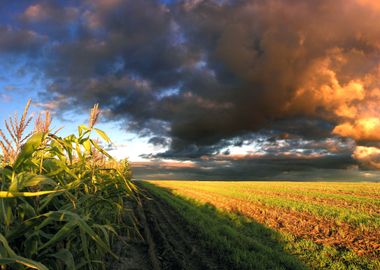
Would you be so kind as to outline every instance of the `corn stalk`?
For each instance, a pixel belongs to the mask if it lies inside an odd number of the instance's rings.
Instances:
[[[2,130],[0,144],[3,154],[3,160],[0,169],[0,261],[1,269],[24,269],[28,268],[39,269],[105,269],[105,258],[109,255],[117,259],[111,248],[113,242],[118,240],[118,232],[134,228],[132,216],[125,222],[124,210],[126,199],[134,199],[134,186],[130,181],[130,173],[128,163],[115,161],[92,136],[94,132],[107,143],[111,142],[105,132],[94,127],[100,113],[97,104],[91,111],[89,126],[83,125],[78,126],[78,134],[61,137],[50,130],[51,117],[49,113],[45,113],[45,118],[38,116],[33,133],[23,135],[31,120],[28,116],[29,101],[20,120],[16,116],[5,122],[9,137]]]

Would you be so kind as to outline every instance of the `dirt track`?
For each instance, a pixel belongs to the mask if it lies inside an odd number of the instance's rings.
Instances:
[[[199,239],[191,229],[172,208],[159,198],[154,196],[143,187],[139,187],[140,192],[136,195],[139,197],[140,203],[134,203],[128,207],[134,209],[134,213],[140,226],[140,236],[137,234],[131,237],[125,237],[124,241],[120,241],[113,245],[113,249],[120,257],[120,261],[110,261],[107,266],[107,269],[118,270],[155,270],[168,269],[179,270],[183,269],[190,270],[224,269],[217,259],[215,253],[214,255],[200,245]]]
[[[196,235],[190,231],[186,224],[173,209],[164,202],[158,198],[149,193],[144,189],[142,189],[141,204],[143,215],[140,219],[146,219],[145,237],[150,249],[149,253],[153,269],[223,269],[215,257],[211,253],[200,246]]]

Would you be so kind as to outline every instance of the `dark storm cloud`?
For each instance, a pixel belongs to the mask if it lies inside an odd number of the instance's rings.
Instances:
[[[321,119],[305,118],[299,117],[301,118],[291,118],[279,121],[277,121],[271,125],[271,129],[286,132],[289,134],[298,135],[303,137],[312,139],[315,138],[324,138],[330,136],[334,126],[333,124],[327,121]]]
[[[148,143],[150,143],[156,146],[162,146],[164,147],[169,146],[168,139],[163,137],[159,137],[155,136],[157,137],[153,137],[149,139]]]
[[[78,40],[72,42],[60,44],[53,48],[52,52],[57,54],[51,64],[64,63],[64,65],[58,67],[51,72],[50,77],[63,76],[72,80],[71,84],[85,82],[93,78],[109,79],[107,87],[112,87],[114,82],[118,87],[121,78],[129,77],[138,79],[152,87],[160,87],[176,83],[178,79],[178,70],[184,62],[181,55],[181,48],[173,45],[175,38],[173,31],[174,26],[168,10],[155,1],[89,1],[89,8],[82,14]],[[113,94],[115,98],[124,97],[122,92]],[[98,87],[103,87],[101,91],[107,91],[102,84]],[[125,90],[122,85],[121,90]]]
[[[207,160],[198,161],[191,164],[166,163],[158,160],[144,164],[138,163],[134,163],[134,177],[138,179],[169,179],[214,180],[218,179],[233,180],[323,180],[350,180],[354,174],[357,180],[361,179],[376,180],[379,174],[367,175],[357,170],[355,166],[356,162],[349,154],[335,156],[314,158],[309,159],[301,158],[278,157],[268,156],[260,158],[246,158],[237,160],[229,159],[222,160],[218,158]]]
[[[48,1],[36,1],[24,9],[20,20],[25,26],[48,34],[51,39],[43,66],[46,78],[51,82],[48,93],[40,93],[47,105],[64,110],[74,107],[81,108],[99,102],[106,111],[109,118],[124,121],[129,129],[149,137],[152,144],[169,145],[169,149],[156,157],[188,159],[232,153],[228,147],[243,145],[247,137],[264,131],[271,133],[253,140],[274,141],[273,145],[264,149],[272,154],[281,147],[276,141],[285,140],[289,148],[304,149],[306,154],[315,154],[312,143],[306,146],[308,140],[316,141],[331,138],[335,147],[331,146],[322,151],[324,155],[350,155],[355,147],[347,142],[337,142],[332,136],[351,137],[361,144],[380,140],[380,124],[373,119],[379,112],[379,101],[380,27],[373,23],[380,20],[380,5],[372,1],[352,0],[345,1],[243,0],[236,1],[200,0],[169,1],[165,4],[156,0],[95,0],[88,1],[53,4]],[[44,30],[41,21],[67,29],[58,36]],[[362,149],[355,157],[361,157],[367,152]],[[342,163],[351,164],[350,160],[340,159]],[[57,97],[66,102],[56,102]]]

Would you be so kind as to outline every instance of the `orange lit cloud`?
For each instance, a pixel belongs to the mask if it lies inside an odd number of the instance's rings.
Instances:
[[[366,166],[374,168],[380,169],[380,149],[375,147],[372,147],[358,146],[355,150],[352,156]]]
[[[350,138],[354,139],[358,145],[362,144],[364,142],[375,142],[380,141],[380,91],[378,87],[380,74],[379,70],[380,66],[374,69],[370,73],[358,74],[345,78],[340,74],[340,70],[350,59],[351,55],[344,55],[341,50],[332,50],[327,57],[315,61],[306,73],[303,79],[304,83],[299,87],[291,101],[287,103],[286,109],[286,113],[303,115],[305,114],[316,117],[321,117],[336,124],[332,131],[333,135]],[[376,161],[380,152],[380,149],[374,147],[368,148],[357,145],[352,157],[369,167],[379,168],[379,162]]]
[[[380,2],[376,0],[356,0],[356,2],[360,5],[364,7],[369,7],[375,11],[380,11]]]
[[[293,99],[288,105],[287,109],[293,113],[302,113],[306,112],[311,115],[321,115],[321,109],[327,118],[343,117],[350,118],[355,118],[358,112],[357,103],[365,98],[365,93],[362,82],[359,80],[352,80],[344,84],[340,83],[335,72],[330,67],[331,63],[329,59],[323,59],[315,64],[306,77],[305,75],[305,84],[297,90]]]
[[[369,118],[364,118],[356,120],[352,123],[347,122],[339,125],[334,128],[333,134],[339,135],[343,137],[350,137],[358,141],[364,140],[367,141],[380,141],[380,119],[376,117],[371,117]]]

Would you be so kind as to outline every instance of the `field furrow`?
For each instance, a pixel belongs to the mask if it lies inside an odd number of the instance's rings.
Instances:
[[[263,185],[253,182],[245,183],[215,182],[159,181],[153,182],[158,185],[169,189],[177,195],[195,199],[201,202],[211,204],[220,209],[230,212],[240,213],[262,224],[281,232],[293,235],[297,239],[308,239],[317,244],[334,247],[339,250],[349,250],[358,255],[374,259],[380,257],[380,232],[379,228],[380,220],[379,216],[380,208],[376,199],[374,204],[366,198],[360,198],[356,200],[349,195],[348,199],[342,198],[342,194],[337,194],[338,198],[331,197],[332,193],[325,196],[316,196],[314,191],[307,190],[303,195],[299,190],[285,191],[278,191],[279,183],[268,183],[266,191]],[[322,192],[320,187],[318,193]]]
[[[376,229],[380,228],[380,217],[378,213],[380,208],[380,206],[376,208],[376,204],[372,204],[370,208],[363,207],[351,208],[334,205],[331,200],[329,204],[325,203],[321,203],[311,197],[310,199],[305,195],[302,200],[292,199],[285,196],[278,196],[276,191],[272,191],[272,186],[269,185],[267,190],[263,193],[257,192],[253,190],[249,192],[250,188],[240,188],[238,182],[236,186],[234,186],[229,182],[222,182],[222,184],[218,186],[215,182],[203,182],[200,184],[191,186],[191,190],[198,190],[202,191],[213,192],[216,194],[244,200],[253,203],[257,203],[258,202],[270,206],[293,210],[300,212],[306,212],[316,216],[334,219],[339,222],[343,222],[348,223],[354,227],[366,227]],[[162,182],[166,187],[170,187],[175,189],[184,188],[190,188],[186,182],[179,182],[174,187],[172,182]]]
[[[313,201],[314,205],[320,203],[319,207],[325,210],[317,214],[301,207],[292,208],[279,204],[267,203],[277,196],[282,196],[282,202],[290,201],[297,202],[297,197],[287,198],[284,194],[271,187],[280,185],[278,183],[268,182],[266,192],[263,188],[263,184],[254,182],[207,182],[185,181],[150,181],[150,183],[145,182],[143,185],[178,211],[178,215],[182,216],[194,230],[199,230],[203,233],[202,239],[208,243],[214,242],[216,246],[211,248],[220,248],[221,241],[233,252],[246,242],[247,246],[243,250],[249,249],[250,243],[258,237],[266,235],[269,231],[264,233],[263,229],[251,231],[249,224],[260,224],[277,235],[273,234],[271,239],[278,241],[283,251],[296,257],[311,269],[380,269],[380,231],[368,223],[351,223],[342,221],[342,218],[333,218],[333,215],[322,215],[329,211],[336,212],[336,206],[321,203]],[[210,209],[214,207],[222,215],[227,214],[238,229],[239,233],[233,236],[224,236],[225,233],[229,233],[232,228],[223,225],[207,224],[206,220],[213,219],[205,213],[199,215],[195,221],[195,213],[187,213],[187,207],[183,204],[193,204],[196,209]],[[370,216],[374,219],[373,224],[379,223],[377,216],[369,213],[367,208],[359,211],[351,211],[352,215],[358,214]],[[259,185],[262,192],[255,193],[254,188]],[[219,232],[213,232],[213,227],[221,227]],[[300,196],[300,205],[305,205]],[[247,259],[256,256],[253,252]],[[259,247],[255,247],[252,251],[256,252]],[[223,256],[235,256],[228,253]],[[309,195],[306,191],[304,197]]]
[[[337,223],[334,219],[330,219],[316,216],[305,212],[301,212],[270,206],[260,203],[253,203],[221,195],[211,192],[186,190],[186,189],[175,190],[179,194],[193,198],[202,202],[209,203],[220,209],[241,213],[255,220],[272,228],[289,233],[297,237],[310,239],[316,243],[326,244],[340,248],[349,249],[360,255],[367,255],[373,257],[380,256],[380,232],[370,230],[366,228],[355,228],[348,224],[344,223]]]

